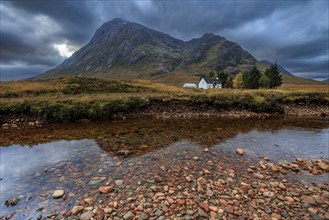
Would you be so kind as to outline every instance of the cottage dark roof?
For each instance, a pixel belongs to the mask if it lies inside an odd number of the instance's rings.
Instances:
[[[217,84],[221,84],[221,83],[218,79],[212,78],[203,78],[206,82],[208,84],[212,84],[216,83]]]

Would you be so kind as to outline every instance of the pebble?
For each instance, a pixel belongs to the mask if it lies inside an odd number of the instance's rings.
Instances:
[[[53,195],[53,199],[58,199],[63,197],[65,193],[65,191],[63,190],[57,190],[55,191],[54,191]]]
[[[81,213],[80,220],[89,220],[93,218],[94,214],[92,211],[87,211],[89,212],[86,212],[82,214]]]
[[[128,220],[130,220],[134,218],[136,216],[131,212],[133,211],[128,211],[123,217],[123,219]]]
[[[109,193],[114,189],[110,186],[101,186],[103,187],[99,187],[99,192],[101,193],[108,194]]]
[[[74,216],[75,215],[79,214],[83,212],[84,208],[83,206],[74,206],[71,210],[71,212]]]
[[[116,179],[115,184],[119,186],[123,185],[124,181],[122,180],[117,180]]]
[[[6,201],[5,201],[4,205],[8,207],[10,206],[14,206],[21,200],[18,198],[14,198],[10,199]]]
[[[236,152],[238,155],[243,155],[244,154],[244,150],[240,148],[238,148],[237,147]]]

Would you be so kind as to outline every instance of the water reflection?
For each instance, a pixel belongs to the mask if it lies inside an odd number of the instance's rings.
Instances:
[[[299,121],[271,120],[267,121],[233,120],[216,121],[202,119],[195,122],[189,120],[137,122],[128,123],[124,122],[103,123],[97,126],[93,124],[85,124],[81,127],[70,125],[56,125],[38,129],[31,129],[16,131],[2,131],[1,135],[13,136],[19,132],[24,135],[33,134],[27,141],[26,136],[17,136],[14,142],[21,143],[25,142],[32,143],[62,138],[93,138],[68,141],[62,140],[29,146],[23,145],[12,145],[0,148],[1,158],[0,168],[2,180],[0,190],[1,213],[6,214],[13,211],[18,213],[13,219],[25,219],[39,215],[41,211],[35,211],[42,206],[44,215],[69,209],[81,199],[92,196],[102,200],[109,198],[98,193],[98,187],[118,179],[123,179],[129,188],[124,189],[132,195],[140,187],[152,187],[153,184],[164,185],[168,182],[179,183],[182,188],[189,186],[185,178],[190,175],[195,176],[205,173],[214,179],[222,177],[219,170],[238,169],[237,178],[244,173],[248,166],[258,162],[260,157],[268,156],[272,162],[287,160],[293,160],[297,157],[305,159],[312,159],[329,158],[328,141],[329,123],[321,121]],[[66,201],[52,199],[51,195],[55,189],[64,189],[68,197]],[[17,206],[7,208],[2,205],[5,200],[14,197],[18,197],[22,199]],[[125,149],[132,154],[126,158],[115,156],[119,149]],[[237,156],[234,149],[238,147],[242,147],[246,152],[244,157]],[[323,180],[326,176],[304,179],[308,181]],[[41,198],[39,194],[47,194],[48,198]]]

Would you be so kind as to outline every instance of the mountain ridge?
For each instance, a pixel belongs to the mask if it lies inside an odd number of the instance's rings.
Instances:
[[[63,76],[99,76],[103,78],[107,78],[120,79],[125,71],[129,77],[129,72],[124,69],[130,69],[135,71],[135,76],[130,77],[134,79],[147,78],[157,78],[164,74],[175,73],[182,71],[194,75],[200,74],[215,69],[232,71],[233,69],[242,67],[245,69],[255,64],[257,61],[253,56],[236,43],[229,41],[223,37],[210,33],[206,33],[199,38],[192,39],[188,41],[179,40],[165,33],[160,32],[136,23],[122,20],[117,18],[105,23],[97,29],[89,42],[62,63],[55,68],[44,73],[35,78],[53,78]]]
[[[262,69],[266,68],[263,64],[259,63],[255,57],[245,50],[237,43],[230,41],[223,37],[212,33],[205,33],[200,38],[196,38],[186,41],[174,38],[168,34],[146,27],[140,24],[117,18],[102,24],[95,32],[89,42],[56,67],[41,74],[32,79],[41,79],[56,78],[65,76],[96,77],[107,79],[125,80],[138,79],[146,79],[173,85],[179,85],[188,82],[197,82],[200,76],[213,70],[220,71],[225,71],[229,73],[243,72],[249,69],[256,64]],[[286,78],[292,78],[288,75]]]

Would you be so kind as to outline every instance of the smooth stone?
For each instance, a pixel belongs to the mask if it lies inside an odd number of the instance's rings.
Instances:
[[[83,206],[74,206],[71,211],[72,214],[75,215],[76,215],[83,212],[84,208]]]
[[[53,197],[54,199],[58,199],[63,197],[65,193],[65,191],[63,190],[56,190],[55,192],[54,190]]]
[[[86,212],[82,214],[81,213],[80,220],[91,220],[89,219],[93,218],[94,214],[92,211],[87,211],[89,212]]]
[[[237,147],[236,152],[238,155],[243,155],[244,154],[244,150],[240,148],[238,148]]]
[[[8,207],[10,206],[14,206],[21,200],[18,198],[14,198],[10,199],[6,201],[5,201],[4,205]]]
[[[147,213],[143,212],[142,212],[139,217],[138,219],[141,220],[147,220],[149,217]]]
[[[129,220],[134,218],[136,216],[130,211],[126,213],[123,217],[125,220]]]
[[[103,187],[99,187],[99,192],[106,194],[111,192],[113,189],[111,186],[101,186]]]
[[[122,180],[116,180],[115,183],[116,185],[121,186],[122,185],[124,181]]]

